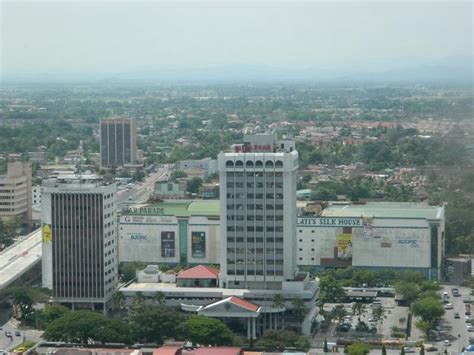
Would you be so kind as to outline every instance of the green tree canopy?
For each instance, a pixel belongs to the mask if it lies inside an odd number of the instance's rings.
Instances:
[[[202,316],[193,316],[184,323],[186,337],[194,344],[218,346],[230,346],[234,344],[234,334],[224,323],[219,320]]]

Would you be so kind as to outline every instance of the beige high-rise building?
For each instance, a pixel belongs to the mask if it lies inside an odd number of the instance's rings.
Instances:
[[[14,162],[9,162],[7,166],[7,175],[0,176],[0,219],[3,220],[14,217],[20,217],[24,223],[30,223],[32,215],[32,177],[31,162],[26,162],[16,161]]]

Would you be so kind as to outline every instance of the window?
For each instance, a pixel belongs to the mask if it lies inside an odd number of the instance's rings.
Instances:
[[[235,166],[238,167],[243,167],[244,163],[243,165],[243,161],[239,160],[237,162],[236,160]]]
[[[229,160],[227,161],[226,162],[226,167],[233,167],[234,165],[233,161]]]
[[[343,227],[343,234],[352,234],[352,227]]]
[[[258,159],[255,163],[255,166],[259,167],[263,167],[263,162],[259,160]]]
[[[273,162],[269,160],[265,162],[265,167],[269,168],[273,168]]]
[[[275,167],[283,167],[283,162],[281,160],[277,160],[275,163]]]
[[[250,161],[250,160],[246,162],[246,166],[249,167],[253,167],[253,165],[254,165],[252,161]]]

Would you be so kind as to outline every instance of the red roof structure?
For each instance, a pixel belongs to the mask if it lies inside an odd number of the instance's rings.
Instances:
[[[236,305],[249,310],[255,312],[261,307],[257,305],[248,301],[242,299],[238,297],[232,296],[230,297],[229,297],[228,301]]]
[[[181,354],[181,351],[182,347],[178,346],[162,346],[162,347],[154,349],[153,354],[154,355],[177,355]]]
[[[200,265],[197,266],[186,270],[181,271],[177,276],[177,279],[218,279],[219,272],[220,271],[206,266]]]
[[[242,353],[243,352],[241,348],[235,347],[200,347],[202,348],[197,348],[190,350],[183,350],[182,355],[241,355]]]

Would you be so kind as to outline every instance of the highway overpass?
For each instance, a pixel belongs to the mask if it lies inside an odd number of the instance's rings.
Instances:
[[[41,229],[38,229],[28,235],[20,238],[17,242],[0,252],[0,289],[7,287],[16,280],[22,276],[35,266],[41,262],[42,250],[42,245],[41,240],[42,236]]]

